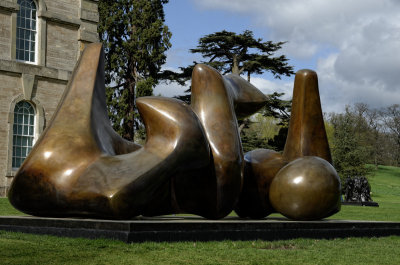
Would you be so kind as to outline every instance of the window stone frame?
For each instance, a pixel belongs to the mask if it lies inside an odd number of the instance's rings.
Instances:
[[[46,53],[46,45],[47,25],[46,20],[42,15],[47,12],[47,8],[44,0],[32,0],[35,2],[37,10],[37,37],[36,50],[37,54],[35,63],[26,62],[17,60],[19,62],[24,63],[41,66],[45,66],[46,62],[45,63]],[[17,31],[17,14],[19,10],[19,5],[17,4],[17,0],[12,0],[16,7],[12,11],[12,34],[11,32],[12,37],[11,42],[11,60],[16,61],[16,43],[17,35],[16,37]]]
[[[44,115],[44,110],[42,104],[36,99],[29,99],[25,98],[24,94],[19,94],[18,96],[14,97],[10,104],[9,108],[8,123],[8,139],[7,158],[6,177],[10,178],[14,177],[17,171],[16,169],[12,167],[13,147],[13,135],[14,113],[15,105],[21,101],[26,101],[30,103],[34,109],[35,113],[34,132],[34,142],[36,142],[44,129],[44,124],[45,120]]]
[[[35,143],[35,129],[36,111],[32,103],[23,99],[15,104],[14,113],[13,133],[12,170],[18,170],[18,169],[26,158],[33,147]],[[22,115],[22,121],[15,121],[16,116],[21,117]],[[19,128],[22,130],[17,134],[14,128]],[[28,108],[28,113],[25,112],[27,106]],[[22,158],[22,161],[17,161]],[[21,152],[18,154],[18,150]]]

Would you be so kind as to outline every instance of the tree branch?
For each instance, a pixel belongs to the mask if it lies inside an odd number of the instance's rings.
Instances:
[[[126,82],[123,83],[109,88],[114,89],[119,88],[124,86],[126,83]]]

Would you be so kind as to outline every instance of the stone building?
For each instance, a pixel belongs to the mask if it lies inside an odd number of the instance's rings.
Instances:
[[[98,19],[98,0],[0,0],[0,196],[5,196],[14,175],[51,118],[62,95],[75,64],[86,44],[98,41],[97,27]]]

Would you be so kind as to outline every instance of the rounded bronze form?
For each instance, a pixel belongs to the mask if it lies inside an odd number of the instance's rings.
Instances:
[[[245,163],[243,189],[238,202],[235,208],[235,212],[242,218],[248,217],[257,219],[262,218],[274,212],[275,212],[269,201],[269,191],[271,182],[279,170],[288,163],[283,158],[281,154],[272,150],[264,149],[256,149],[245,154]]]
[[[212,213],[207,217],[214,219],[222,218],[230,213],[236,203],[242,187],[243,170],[244,166],[243,154],[236,116],[234,110],[232,92],[226,85],[224,79],[220,73],[211,67],[201,64],[197,64],[193,70],[192,77],[192,85],[191,106],[193,110],[197,115],[203,127],[210,146],[214,166],[213,170],[215,175],[215,187],[209,187],[209,191],[216,190],[215,202],[213,206]]]
[[[238,75],[236,74],[229,74],[224,76],[225,84],[230,91],[232,96],[236,117],[243,118],[252,114],[256,112],[261,108],[266,105],[268,99],[263,93],[250,83]]]
[[[317,220],[332,215],[340,210],[340,180],[335,170],[329,162],[321,158],[312,156],[295,159],[280,170],[271,183],[269,196],[272,206],[280,213],[289,218],[296,220]]]

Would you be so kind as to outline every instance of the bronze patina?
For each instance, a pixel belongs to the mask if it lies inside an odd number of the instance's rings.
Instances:
[[[324,124],[319,94],[317,74],[311,70],[301,70],[296,73],[293,92],[293,98],[291,116],[285,147],[282,155],[270,150],[254,150],[245,155],[246,164],[244,185],[239,202],[235,209],[236,213],[241,217],[262,218],[275,211],[295,220],[311,220],[320,219],[332,215],[340,210],[340,179],[335,170],[330,164],[332,160]]]
[[[177,213],[191,213],[211,219],[223,218],[234,209],[241,217],[262,218],[275,210],[292,219],[307,220],[324,218],[339,210],[340,182],[336,172],[330,164],[331,159],[320,106],[316,73],[309,70],[301,70],[296,76],[293,103],[293,108],[288,137],[283,155],[272,150],[255,150],[243,155],[237,121],[237,117],[244,117],[252,114],[266,104],[268,98],[255,87],[237,75],[223,76],[211,67],[200,64],[194,68],[192,76],[192,106],[175,99],[160,97],[145,97],[137,99],[136,104],[145,125],[147,140],[143,146],[124,140],[113,130],[108,118],[105,97],[103,53],[101,44],[91,44],[85,49],[75,69],[53,118],[16,174],[9,191],[9,200],[18,209],[26,213],[39,216],[84,216],[96,218],[127,219],[140,215],[149,216]],[[304,178],[300,182],[299,173]]]

